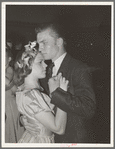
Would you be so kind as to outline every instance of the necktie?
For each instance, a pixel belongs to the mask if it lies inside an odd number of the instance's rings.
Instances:
[[[52,76],[52,71],[54,66],[55,66],[53,62],[48,66],[47,75],[48,81]],[[56,105],[54,108],[54,113],[56,113],[57,109]]]
[[[53,62],[48,66],[47,75],[47,77],[48,79],[52,77],[52,71],[54,66],[55,66]]]

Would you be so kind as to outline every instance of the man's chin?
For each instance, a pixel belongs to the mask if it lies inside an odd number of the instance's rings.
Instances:
[[[45,55],[47,54],[43,54],[44,59],[46,60],[50,60],[50,58]]]

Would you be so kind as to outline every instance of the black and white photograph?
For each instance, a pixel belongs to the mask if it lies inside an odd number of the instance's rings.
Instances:
[[[114,58],[113,46],[114,26],[114,2],[53,2],[19,2],[21,1],[13,2],[10,1],[1,3],[1,64],[1,77],[2,89],[1,107],[2,111],[1,116],[1,133],[2,135],[1,139],[2,147],[84,147],[114,147],[114,119],[114,96],[113,82]]]

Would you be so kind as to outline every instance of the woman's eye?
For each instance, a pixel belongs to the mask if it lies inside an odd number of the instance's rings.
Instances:
[[[42,62],[43,61],[38,62],[41,64]]]

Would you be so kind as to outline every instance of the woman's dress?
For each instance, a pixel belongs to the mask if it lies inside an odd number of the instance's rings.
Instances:
[[[30,90],[18,91],[16,94],[16,100],[18,108],[19,111],[25,116],[26,116],[28,123],[31,123],[31,125],[33,124],[34,129],[35,127],[35,131],[30,129],[31,128],[26,128],[26,130],[23,135],[21,139],[20,139],[18,143],[54,143],[54,134],[50,136],[47,135],[47,131],[50,131],[36,119],[35,120],[35,115],[43,111],[50,112],[48,111],[53,112],[54,105],[50,103],[50,99],[51,100],[46,94],[42,93],[37,89],[32,89]]]
[[[19,118],[20,118],[20,114],[17,108],[16,101],[16,97],[12,94],[12,90],[10,89],[6,91],[5,92],[5,143],[14,143],[18,142],[22,135],[23,135],[24,131],[24,127],[20,125]]]

